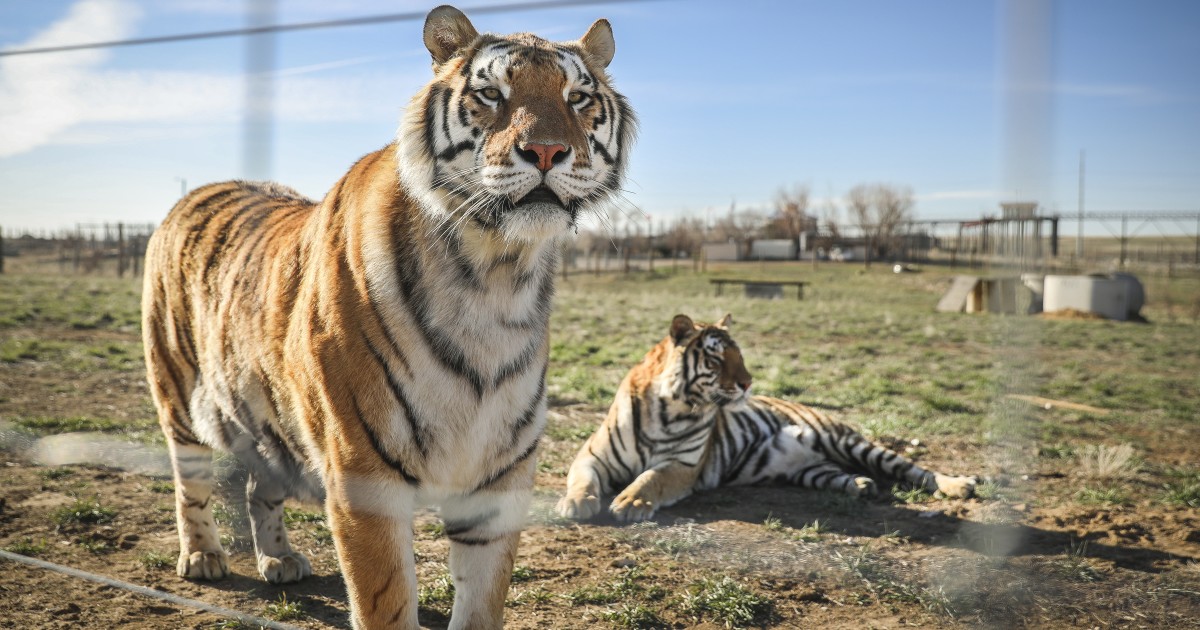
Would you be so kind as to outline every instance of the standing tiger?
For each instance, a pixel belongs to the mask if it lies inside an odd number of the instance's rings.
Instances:
[[[774,398],[749,395],[751,377],[744,364],[740,349],[729,333],[730,315],[713,325],[699,324],[680,314],[672,321],[669,334],[623,379],[606,419],[583,445],[568,474],[566,493],[557,506],[563,516],[578,519],[590,518],[601,510],[601,496],[616,494],[608,509],[620,521],[640,521],[698,491],[722,486],[777,482],[840,490],[856,497],[875,492],[873,477],[898,481],[953,497],[971,496],[976,478],[949,476],[923,469],[901,455],[867,440],[855,430],[803,405]]]
[[[281,517],[285,497],[324,501],[356,628],[418,628],[418,604],[411,529],[416,506],[437,505],[450,542],[449,565],[456,589],[450,628],[500,628],[513,559],[532,491],[537,445],[545,424],[549,316],[560,247],[570,227],[612,195],[622,181],[635,123],[625,99],[612,88],[606,69],[616,51],[609,22],[600,19],[577,41],[554,43],[530,34],[480,35],[460,11],[444,5],[429,13],[423,29],[435,76],[411,101],[394,143],[359,160],[319,203],[275,184],[234,181],[200,187],[175,205],[148,247],[143,304],[143,330],[149,382],[173,462],[181,552],[177,572],[186,578],[219,579],[230,571],[212,516],[212,448],[230,451],[249,468],[247,495],[258,570],[272,584],[296,581],[312,573],[307,559],[290,547]]]

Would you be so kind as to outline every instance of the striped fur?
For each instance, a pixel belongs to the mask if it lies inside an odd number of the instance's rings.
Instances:
[[[639,521],[697,491],[728,485],[780,483],[839,490],[855,496],[873,494],[876,479],[894,481],[955,497],[969,497],[976,483],[973,477],[952,477],[924,469],[901,455],[871,442],[851,428],[814,409],[793,402],[749,394],[750,382],[739,348],[728,332],[729,316],[714,325],[697,324],[682,314],[673,320],[670,334],[649,352],[622,382],[606,419],[582,447],[569,472],[566,493],[557,506],[563,516],[584,520],[601,511],[601,497],[615,495],[608,509],[620,521]]]
[[[395,143],[360,159],[319,203],[275,184],[234,181],[200,187],[177,203],[149,244],[143,298],[143,330],[149,382],[174,463],[181,552],[177,571],[186,578],[219,579],[230,571],[212,516],[212,448],[230,451],[250,469],[247,495],[259,572],[271,583],[293,582],[312,573],[308,561],[288,545],[281,504],[289,497],[325,502],[356,628],[417,628],[417,591],[410,527],[414,508],[436,504],[451,542],[449,564],[456,589],[451,628],[500,628],[509,576],[532,488],[537,445],[545,423],[549,316],[559,249],[569,227],[619,187],[635,122],[623,98],[611,88],[605,69],[614,51],[608,22],[598,21],[579,42],[552,43],[527,34],[504,37],[478,34],[460,11],[440,6],[426,20],[425,42],[433,56],[435,78],[409,105]]]

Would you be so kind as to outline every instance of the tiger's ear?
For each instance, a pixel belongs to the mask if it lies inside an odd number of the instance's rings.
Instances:
[[[715,325],[717,327],[724,330],[728,330],[729,326],[733,323],[732,316],[730,313],[726,313]]]
[[[674,317],[671,324],[670,333],[672,339],[674,343],[678,344],[694,331],[695,326],[692,320],[687,315],[679,314]]]
[[[599,19],[594,22],[586,33],[579,41],[584,50],[605,68],[610,64],[615,54],[615,42],[610,23],[605,19]]]
[[[432,55],[435,64],[442,64],[452,58],[458,51],[467,46],[476,39],[478,33],[464,13],[453,7],[446,4],[431,10],[425,21],[423,37],[425,45]]]

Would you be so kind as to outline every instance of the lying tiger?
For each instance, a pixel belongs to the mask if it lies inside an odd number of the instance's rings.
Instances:
[[[695,323],[685,315],[677,315],[671,323],[670,332],[623,380],[605,421],[584,444],[569,471],[566,495],[559,501],[558,512],[567,518],[586,519],[600,512],[600,497],[617,493],[609,508],[614,517],[624,522],[648,520],[660,508],[674,504],[696,491],[728,485],[786,482],[812,488],[840,490],[856,497],[875,493],[875,478],[893,480],[952,497],[968,497],[974,492],[975,477],[950,476],[923,469],[897,453],[873,443],[848,426],[834,421],[819,411],[793,402],[749,394],[751,377],[744,364],[740,349],[729,333],[730,315],[713,325]]]

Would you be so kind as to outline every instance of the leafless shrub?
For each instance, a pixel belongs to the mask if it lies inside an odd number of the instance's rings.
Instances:
[[[1115,446],[1101,445],[1089,445],[1082,448],[1078,453],[1079,472],[1084,476],[1099,479],[1116,477],[1132,471],[1137,465],[1134,448],[1129,443],[1123,443]]]

